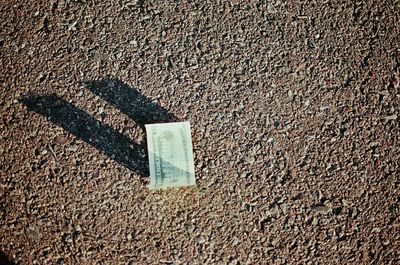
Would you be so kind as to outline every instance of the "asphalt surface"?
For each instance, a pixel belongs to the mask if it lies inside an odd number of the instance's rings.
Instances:
[[[124,1],[71,0],[49,1],[2,1],[0,8],[0,263],[23,264],[394,264],[400,264],[400,131],[400,1],[345,1],[337,2],[297,1]],[[150,192],[144,125],[149,122],[191,121],[197,187]]]

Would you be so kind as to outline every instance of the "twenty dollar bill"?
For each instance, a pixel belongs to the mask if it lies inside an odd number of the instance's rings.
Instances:
[[[174,123],[152,124],[145,125],[147,134],[147,140],[149,160],[150,174],[150,189],[155,189],[173,187],[190,186],[195,185],[194,163],[190,127],[190,122],[172,122]]]

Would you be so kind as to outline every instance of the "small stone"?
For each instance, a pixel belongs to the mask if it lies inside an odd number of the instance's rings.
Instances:
[[[77,30],[76,26],[78,21],[75,21],[69,24],[68,25],[68,31],[76,31]]]
[[[326,215],[330,213],[331,212],[331,208],[330,208],[326,206],[318,206],[314,207],[314,209],[315,211],[324,215]]]
[[[288,207],[287,204],[283,203],[280,205],[281,211],[282,209],[283,214],[286,214],[287,212]]]
[[[276,238],[272,240],[271,243],[274,247],[275,246],[279,243],[279,238]]]
[[[130,242],[133,238],[131,233],[130,233],[127,234],[127,238]]]
[[[242,179],[245,178],[251,174],[247,172],[243,172],[240,174],[240,178]]]
[[[386,116],[385,119],[386,121],[391,120],[396,120],[397,118],[397,114],[391,114],[393,115]]]
[[[352,213],[352,217],[353,219],[357,217],[360,213],[360,210],[358,208],[354,208],[353,212]]]
[[[201,83],[194,83],[193,86],[195,90],[196,88],[196,90],[201,87]]]
[[[248,164],[253,165],[255,162],[255,157],[253,156],[246,156],[244,159]]]
[[[30,225],[27,229],[26,232],[27,236],[31,238],[36,240],[40,238],[40,236],[41,236],[39,232],[34,226]]]
[[[202,235],[198,236],[196,239],[197,243],[202,244],[204,244],[206,241],[204,236]]]
[[[76,152],[78,150],[78,146],[74,144],[71,145],[66,148],[67,152],[68,151]]]
[[[239,245],[241,241],[239,239],[235,238],[233,242],[233,246],[235,246]]]
[[[270,217],[274,217],[278,215],[279,213],[279,208],[275,203],[275,205],[270,208],[270,209],[266,211],[266,215]]]
[[[374,227],[372,230],[372,232],[376,232],[377,233],[381,232],[381,228],[377,227]]]
[[[196,226],[192,224],[188,224],[186,227],[188,233],[193,233],[196,227],[194,227]]]
[[[395,90],[396,88],[396,91],[399,87],[400,83],[400,78],[399,76],[395,76],[393,79],[392,84]]]
[[[387,90],[382,90],[377,92],[379,93],[379,94],[387,97],[390,96],[390,92]]]
[[[347,200],[343,199],[342,202],[343,205],[347,207],[351,206],[351,202]]]
[[[271,4],[268,4],[267,9],[268,13],[276,13],[277,11],[275,7]]]
[[[82,229],[80,225],[78,223],[75,227],[75,231],[80,232],[82,232]]]

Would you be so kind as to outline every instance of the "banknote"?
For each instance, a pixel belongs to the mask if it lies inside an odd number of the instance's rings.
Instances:
[[[174,122],[170,123],[151,124],[145,125],[146,129],[148,150],[150,173],[150,189],[156,189],[172,187],[190,186],[195,185],[195,179],[194,164],[192,144],[190,126],[190,122]]]

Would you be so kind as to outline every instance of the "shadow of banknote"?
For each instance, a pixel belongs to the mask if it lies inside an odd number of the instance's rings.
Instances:
[[[149,167],[147,154],[145,144],[140,145],[133,140],[126,137],[111,127],[103,124],[84,111],[74,106],[56,95],[36,95],[24,98],[20,101],[30,109],[46,117],[53,123],[61,127],[89,144],[119,163],[140,175],[145,177],[149,177]],[[148,98],[119,80],[115,79],[107,79],[102,81],[96,81],[84,82],[84,86],[97,95],[116,107],[126,114],[132,119],[144,130],[144,124],[175,121],[179,120],[175,116],[163,108],[154,103]]]
[[[67,131],[73,134],[78,138],[83,140],[121,164],[143,176],[148,176],[148,163],[146,158],[145,151],[134,142],[118,132],[111,127],[101,123],[82,110],[77,108],[63,99],[55,95],[42,95],[40,96],[33,96],[28,98],[22,99],[22,102],[30,109],[46,117],[53,123],[61,127]]]
[[[143,129],[145,124],[171,122],[178,121],[178,118],[165,109],[156,104],[150,99],[128,85],[121,81],[116,79],[107,79],[99,81],[88,81],[82,82],[82,85],[95,94],[120,110],[128,116]]]

